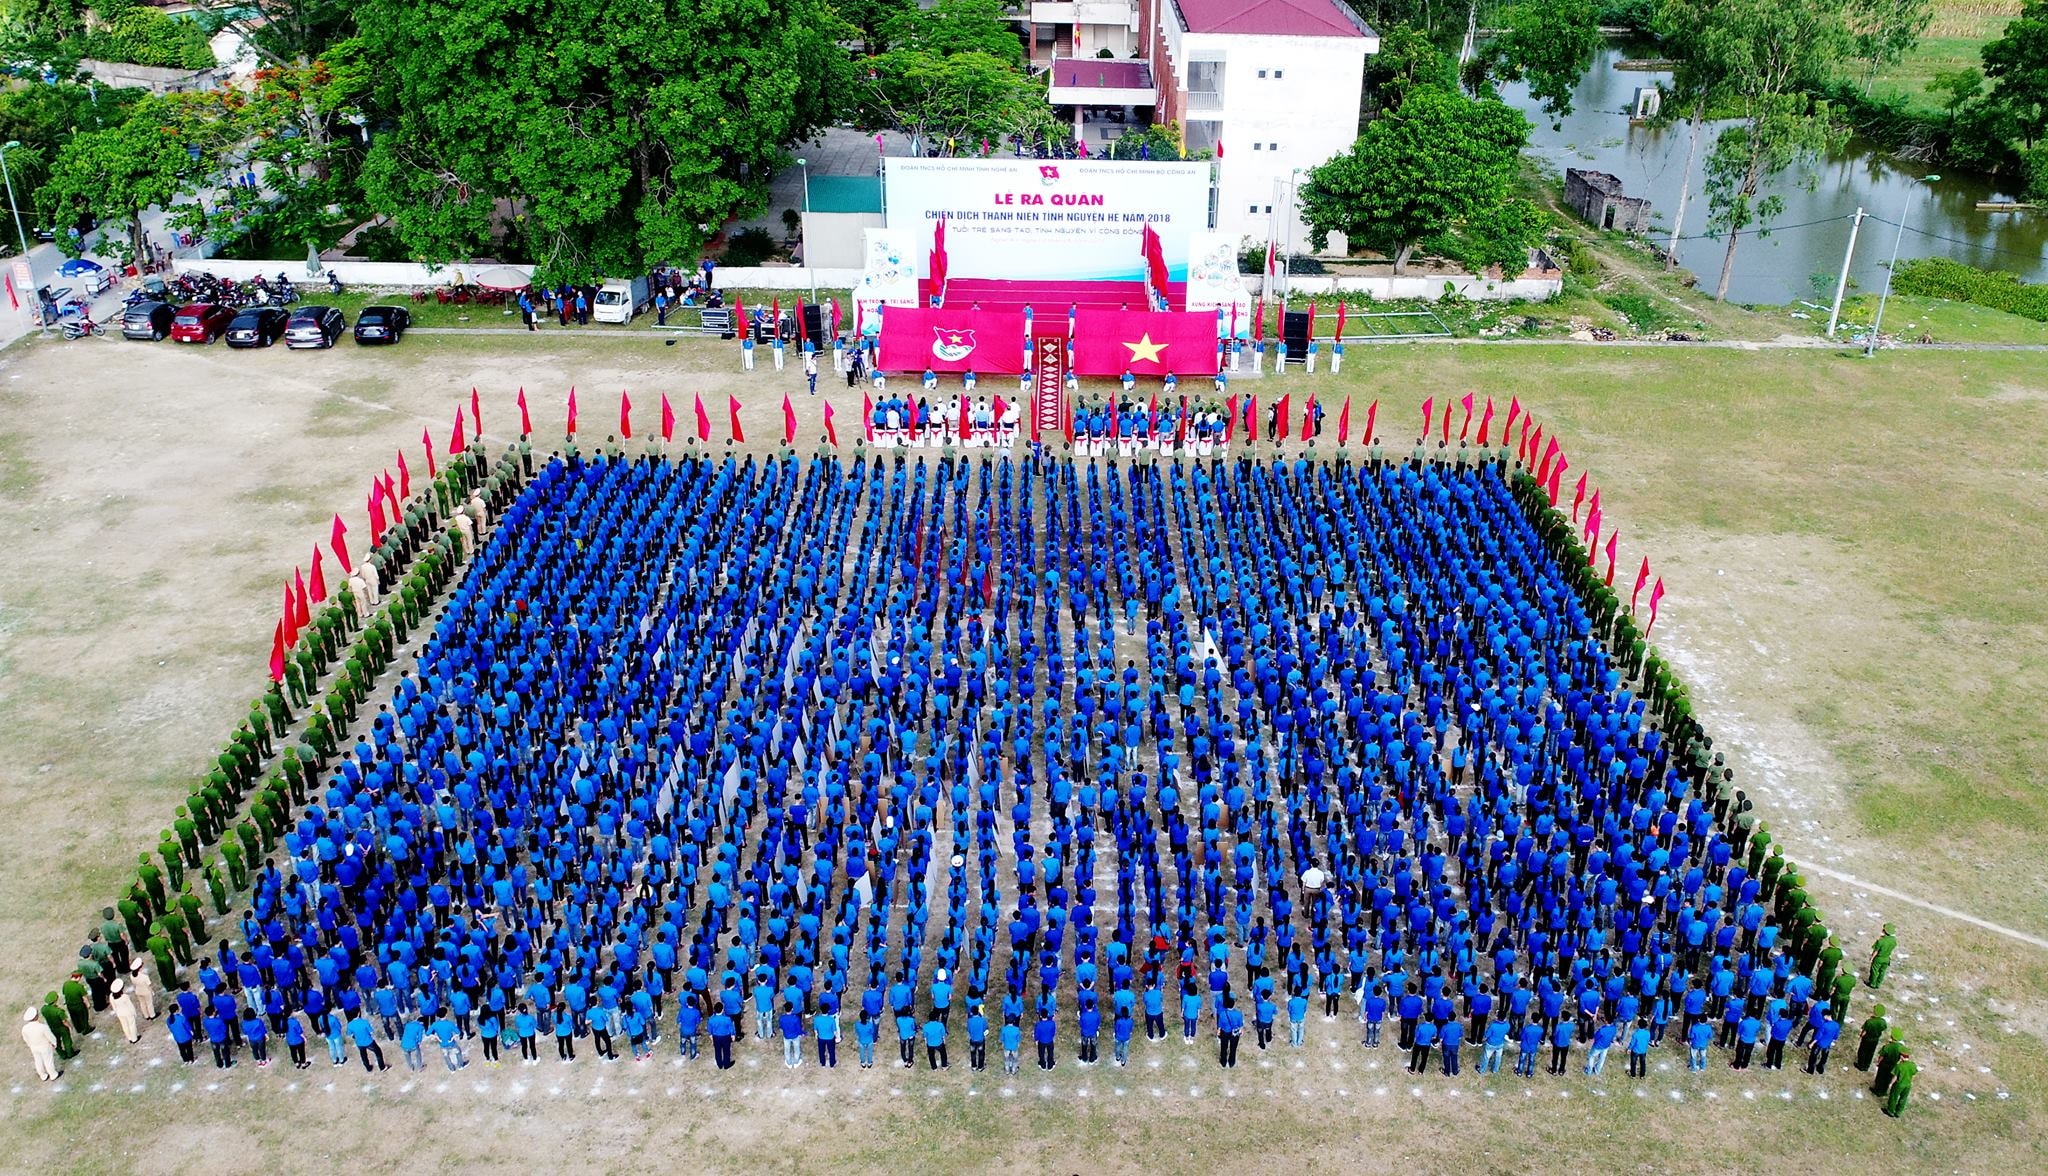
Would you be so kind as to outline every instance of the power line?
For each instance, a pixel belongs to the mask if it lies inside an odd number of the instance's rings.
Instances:
[[[1962,246],[1976,251],[2031,260],[2038,264],[2044,259],[2040,252],[2031,253],[2006,249],[1951,237],[1919,228],[1909,224],[1904,226],[1906,231],[1922,237]],[[1867,218],[1895,228],[1901,227],[1897,224],[1874,214],[1867,214]]]

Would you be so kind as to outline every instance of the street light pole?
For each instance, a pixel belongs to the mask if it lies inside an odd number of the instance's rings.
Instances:
[[[1903,238],[1910,215],[1914,191],[1909,188],[1904,199],[1891,262],[1887,269],[1886,277],[1875,319],[1866,343],[1865,358],[1873,357]],[[1921,178],[1921,182],[1930,186],[1939,181],[1940,175],[1928,175]]]
[[[29,247],[11,184],[11,174],[6,166],[5,155],[7,151],[22,146],[18,140],[10,140],[0,147],[0,180],[4,180],[8,201],[16,228],[21,250],[22,264],[28,272],[31,286],[33,286],[33,271]],[[33,308],[31,312],[34,321],[41,321],[41,312],[39,302],[33,290],[20,291],[25,306]]]
[[[1864,208],[1859,207],[1854,215],[1851,231],[1834,297],[1826,333],[1826,338],[1833,339],[1838,325],[1840,310],[1846,287],[1850,265],[1853,258],[1861,223],[1866,215]]]
[[[808,180],[808,170],[807,159],[799,157],[796,161],[802,170],[803,192],[803,218],[800,224],[800,246],[803,250],[812,297],[812,304],[817,305],[817,289],[815,277],[815,267],[808,246],[808,219],[811,209]]]

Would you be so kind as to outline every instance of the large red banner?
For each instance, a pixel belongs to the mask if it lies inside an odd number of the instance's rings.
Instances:
[[[1021,312],[931,309],[893,306],[885,307],[880,340],[879,368],[889,372],[963,372],[972,370],[978,374],[1022,374],[1024,361],[1025,318]]]
[[[1064,428],[1064,392],[1066,365],[1067,338],[1063,327],[1057,331],[1044,330],[1034,333],[1032,344],[1034,369],[1033,438],[1058,437]]]
[[[1213,311],[1181,312],[1108,311],[1084,309],[1077,311],[1074,340],[1076,373],[1088,376],[1118,376],[1127,370],[1134,375],[1212,375],[1218,370],[1218,319]]]

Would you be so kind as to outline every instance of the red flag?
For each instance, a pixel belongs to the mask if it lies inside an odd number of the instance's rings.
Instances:
[[[380,485],[383,493],[389,504],[389,517],[394,526],[400,521],[402,515],[401,504],[396,492],[392,476],[387,469],[383,474]]]
[[[783,412],[785,431],[785,444],[793,445],[796,434],[796,417],[787,391],[783,399]]]
[[[1258,434],[1256,426],[1257,414],[1257,405],[1256,394],[1254,393],[1246,397],[1244,405],[1243,428],[1246,434],[1246,444],[1255,443]]]
[[[470,404],[471,412],[471,430],[473,434],[480,437],[482,432],[480,414],[480,401],[477,389],[473,386]]]
[[[1531,460],[1528,455],[1532,418],[1528,415],[1524,414],[1518,449],[1518,456],[1526,466]]]
[[[1578,522],[1580,506],[1584,499],[1589,474],[1583,471],[1580,478],[1576,484],[1572,510],[1572,518],[1574,523]]]
[[[409,468],[401,448],[397,453],[399,476],[399,492],[401,500],[410,498],[410,483]],[[431,457],[431,447],[428,451]]]
[[[1540,484],[1548,485],[1550,465],[1558,450],[1558,444],[1554,436],[1549,441],[1548,446],[1542,450],[1542,455],[1537,468],[1537,478]],[[1539,426],[1531,443],[1531,453],[1535,453],[1539,444],[1543,439],[1541,426]]]
[[[624,439],[630,440],[632,436],[631,413],[631,404],[628,391],[622,388],[620,404],[620,431]]]
[[[992,410],[995,421],[999,424],[1008,411],[1008,403],[999,395],[995,395],[992,404]]]
[[[1650,614],[1648,623],[1645,628],[1646,639],[1654,626],[1658,613],[1659,605],[1665,590],[1660,576],[1656,581],[1651,593],[1649,609]]]
[[[1630,610],[1632,615],[1636,610],[1641,591],[1650,578],[1650,567],[1648,559],[1644,555],[1634,585],[1631,596]]]
[[[381,486],[373,479],[373,488],[367,502],[373,549],[381,543],[381,538],[386,526]]]
[[[665,444],[672,441],[675,419],[671,404],[665,392],[661,393],[661,435]]]
[[[969,398],[963,392],[958,399],[958,428],[960,441],[966,442],[971,439],[971,420]]]
[[[1503,430],[1503,443],[1512,434],[1517,417],[1522,414],[1518,396],[1512,396],[1508,410]]]
[[[283,620],[279,620],[274,628],[273,645],[269,662],[270,672],[273,682],[283,682],[286,661]]]
[[[1480,447],[1487,447],[1489,434],[1490,424],[1495,412],[1493,398],[1489,395],[1487,399],[1481,419],[1480,428],[1477,440]]]
[[[11,278],[11,274],[5,276],[5,284],[10,303],[10,308],[16,310],[20,309],[20,303],[18,295]]]
[[[352,565],[346,542],[347,529],[338,511],[333,518],[330,539],[330,545],[345,574],[352,573]]]
[[[864,439],[871,445],[874,439],[873,428],[873,407],[871,397],[868,393],[864,392],[863,397],[861,420]]]
[[[1190,414],[1185,402],[1178,407],[1176,414],[1176,418],[1174,444],[1178,449],[1185,446],[1186,431],[1189,421]]]
[[[1227,445],[1232,439],[1234,434],[1239,405],[1239,398],[1233,394],[1227,400],[1226,430],[1224,440]]]
[[[429,429],[423,428],[421,439],[426,456],[430,481],[438,476],[438,468],[435,456],[436,447],[432,440]],[[401,455],[401,467],[403,464],[402,453]]]
[[[1339,446],[1348,443],[1349,425],[1351,402],[1347,395],[1339,417],[1337,436]],[[1343,303],[1340,303],[1340,316]]]
[[[1594,566],[1602,512],[1596,504],[1589,512],[1582,538],[1587,546],[1588,562],[1589,566]]]
[[[1120,405],[1117,396],[1111,396],[1109,406],[1109,414],[1108,431],[1111,438],[1116,439],[1121,437],[1119,414]]]
[[[1434,399],[1433,395],[1425,399],[1422,408],[1422,426],[1420,439],[1425,442],[1430,433],[1433,415]]]
[[[570,437],[574,436],[577,430],[577,401],[575,388],[572,384],[568,394],[566,417],[566,435]]]
[[[464,437],[464,427],[465,423],[462,411],[458,409],[455,415],[453,429],[447,452],[451,457],[461,454],[466,448]]]
[[[1315,400],[1312,393],[1306,403],[1302,420],[1300,440],[1307,443],[1312,437],[1312,429],[1315,406]]]
[[[741,406],[737,398],[729,395],[729,417],[730,439],[737,443],[744,443],[744,435],[739,416]]]
[[[1151,394],[1148,404],[1146,416],[1146,434],[1148,439],[1156,439],[1157,433],[1157,390]]]
[[[328,595],[323,569],[323,555],[317,544],[313,548],[309,589],[313,603],[323,603]]]
[[[801,344],[808,339],[804,315],[804,304],[800,295],[796,300],[796,323],[798,327],[798,340]]]
[[[1441,415],[1441,435],[1440,440],[1447,444],[1450,420],[1451,415],[1448,403]]]
[[[829,443],[836,449],[839,445],[836,434],[836,428],[834,422],[834,410],[829,398],[824,404],[823,412],[824,420],[824,425]]]
[[[695,394],[695,415],[698,439],[702,443],[708,444],[710,433],[710,421],[700,392]]]
[[[1361,436],[1362,444],[1372,445],[1374,438],[1377,408],[1377,400],[1373,400],[1369,407],[1366,423]]]
[[[1467,440],[1473,412],[1475,393],[1469,392],[1462,397],[1461,403],[1464,410],[1464,415],[1461,425],[1460,435],[1461,441]],[[1446,435],[1447,433],[1447,420],[1446,422]]]
[[[295,622],[302,631],[311,624],[312,617],[307,587],[302,571],[295,567],[294,580],[295,604],[296,609]]]
[[[736,329],[736,337],[743,345],[751,336],[751,325],[746,315],[742,299],[735,293],[733,319]]]
[[[522,386],[519,386],[517,401],[520,412],[521,430],[521,436],[524,437],[532,433],[526,397]]]
[[[1075,440],[1074,417],[1074,405],[1068,401],[1063,407],[1062,429],[1065,442],[1071,446]]]
[[[1287,439],[1291,431],[1291,391],[1282,397],[1276,406],[1277,424],[1276,437],[1281,440]]]
[[[283,586],[283,597],[282,618],[280,623],[284,641],[287,646],[295,646],[301,630],[297,620],[297,610],[291,583],[287,581]]]
[[[1312,343],[1315,339],[1316,305],[1315,301],[1311,300],[1308,306],[1308,326],[1307,337]]]
[[[1263,300],[1261,299],[1255,305],[1254,320],[1252,328],[1252,338],[1255,343],[1263,342]],[[1269,264],[1270,262],[1270,245],[1269,247]]]
[[[1606,547],[1607,564],[1604,582],[1607,587],[1611,588],[1614,579],[1619,531],[1618,527],[1609,537]]]
[[[1560,493],[1561,482],[1565,472],[1569,467],[1569,462],[1563,455],[1559,454],[1548,485],[1548,496],[1553,507],[1557,505]]]

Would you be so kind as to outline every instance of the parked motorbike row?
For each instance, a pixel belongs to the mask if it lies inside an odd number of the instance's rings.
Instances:
[[[285,273],[280,273],[272,280],[259,275],[246,281],[219,278],[207,271],[180,273],[168,281],[153,278],[127,296],[123,306],[130,307],[146,302],[160,301],[181,304],[212,304],[238,309],[254,306],[288,307],[300,301],[300,292]],[[331,294],[345,292],[345,285],[329,270],[326,283]]]

